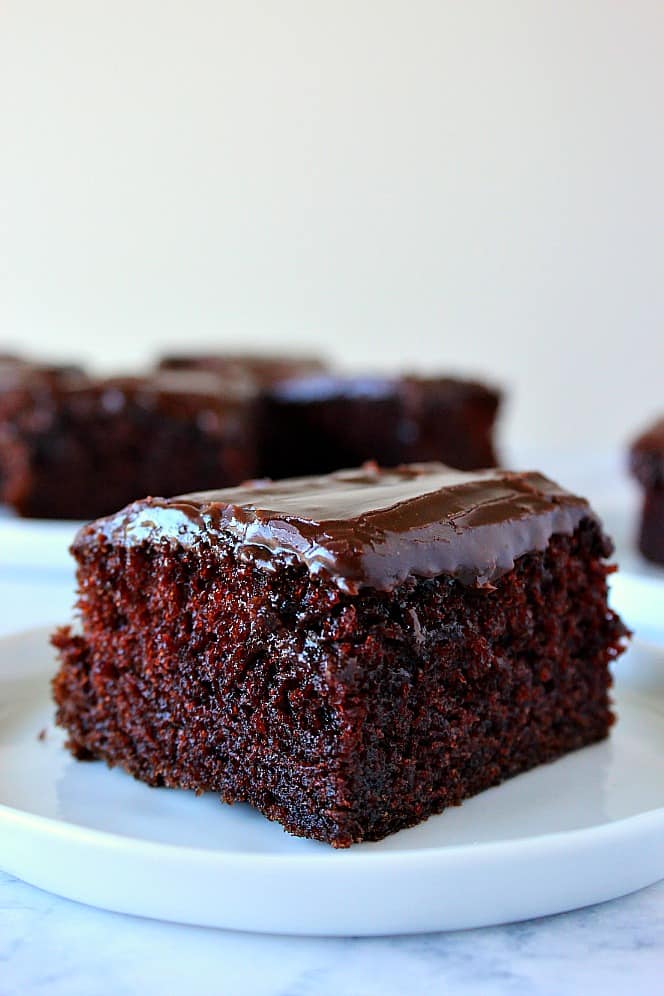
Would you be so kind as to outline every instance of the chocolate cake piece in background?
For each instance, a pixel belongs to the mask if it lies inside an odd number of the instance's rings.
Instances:
[[[262,474],[274,478],[323,473],[373,460],[388,468],[407,463],[437,460],[453,467],[467,470],[493,466],[497,463],[492,434],[500,398],[498,392],[478,382],[442,377],[436,378],[320,375],[289,380],[276,385],[268,393],[265,404],[263,439],[259,460]]]
[[[256,472],[256,393],[202,371],[160,373],[145,377],[93,378],[75,370],[24,365],[3,379],[0,369],[0,498],[22,515],[47,518],[86,519],[101,515],[145,494],[172,494],[187,490],[236,483]]]
[[[75,540],[82,633],[63,628],[53,636],[62,663],[53,684],[59,724],[69,732],[68,746],[76,757],[102,759],[151,784],[215,792],[226,802],[247,802],[293,833],[344,847],[361,840],[374,840],[413,824],[513,775],[605,737],[611,725],[609,662],[621,652],[626,630],[607,604],[606,561],[612,549],[589,505],[538,474],[491,471],[464,474],[435,464],[382,471],[374,466],[318,478],[268,483],[171,499],[147,499],[82,529]]]
[[[633,443],[630,452],[630,465],[633,475],[643,488],[643,503],[638,543],[641,553],[652,562],[664,565],[664,417],[662,417],[641,434]]]
[[[326,365],[322,359],[312,356],[256,354],[252,353],[184,353],[164,356],[159,362],[159,369],[172,370],[200,369],[216,372],[227,378],[249,378],[260,388],[267,388],[281,380],[318,373],[326,370]]]
[[[20,446],[14,446],[14,439],[19,430],[17,423],[21,412],[24,425],[31,423],[36,427],[40,419],[39,411],[57,389],[59,384],[70,382],[82,376],[81,368],[73,365],[36,363],[11,353],[3,353],[0,357],[0,502],[11,503],[14,494],[20,489],[19,480],[23,478],[26,459],[25,453]]]
[[[471,469],[494,465],[493,428],[500,395],[480,383],[451,378],[434,378],[331,375],[317,357],[230,354],[165,356],[157,371],[142,377],[92,378],[77,367],[35,364],[15,356],[0,357],[0,500],[25,516],[56,518],[96,517],[145,494],[173,494],[211,487],[235,485],[252,476],[282,478],[327,472],[373,458],[385,466],[436,459],[458,468]]]

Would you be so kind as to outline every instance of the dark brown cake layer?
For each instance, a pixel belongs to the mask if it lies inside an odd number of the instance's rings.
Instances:
[[[410,578],[390,592],[365,588],[353,596],[297,561],[280,560],[270,572],[258,562],[238,558],[232,538],[185,546],[147,540],[127,546],[99,531],[77,545],[83,635],[62,630],[54,638],[63,662],[54,683],[58,722],[69,731],[69,748],[79,757],[103,759],[152,784],[216,792],[227,802],[248,802],[292,832],[342,846],[383,837],[520,772],[605,737],[611,724],[608,662],[619,653],[624,629],[607,606],[605,557],[610,550],[595,519],[585,517],[570,535],[553,534],[544,550],[525,554],[489,588],[468,587],[445,574],[432,579]]]
[[[172,494],[189,488],[195,479],[201,488],[224,481],[230,484],[256,473],[255,394],[205,372],[166,372],[148,377],[93,378],[75,370],[24,365],[0,380],[0,497],[23,515],[62,518],[89,518],[122,505],[141,494],[158,493]]]
[[[288,381],[275,386],[266,398],[265,430],[260,461],[266,476],[284,477],[325,473],[372,459],[385,467],[436,460],[457,468],[469,470],[496,465],[493,441],[494,424],[500,400],[497,392],[477,382],[443,377],[436,378],[321,375]]]
[[[567,492],[537,472],[517,473],[500,470],[466,473],[433,463],[383,471],[374,465],[315,478],[302,478],[279,482],[255,481],[243,487],[189,495],[173,499],[149,498],[83,529],[76,538],[75,549],[99,542],[100,536],[122,546],[167,542],[180,547],[232,545],[236,556],[260,562],[268,570],[277,570],[279,560],[300,560],[313,573],[323,572],[348,592],[367,587],[390,591],[411,575],[429,578],[445,573],[471,585],[486,585],[513,568],[516,559],[526,553],[544,549],[553,533],[571,534],[582,518],[593,516],[586,501]]]

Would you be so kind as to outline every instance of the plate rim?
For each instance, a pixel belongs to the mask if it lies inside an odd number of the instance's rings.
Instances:
[[[79,838],[84,845],[117,848],[120,844],[138,851],[144,850],[163,858],[178,856],[188,860],[225,861],[283,865],[310,864],[335,864],[342,860],[365,861],[391,863],[397,859],[411,861],[427,858],[442,861],[448,856],[458,859],[469,854],[500,856],[501,852],[517,850],[521,853],[527,848],[538,848],[541,844],[553,848],[566,848],[568,844],[589,837],[620,835],[620,831],[633,829],[640,822],[648,823],[661,820],[664,829],[664,805],[614,820],[590,826],[498,841],[488,841],[466,844],[439,845],[431,847],[363,851],[355,845],[348,848],[330,848],[319,853],[301,854],[271,853],[171,844],[84,826],[64,820],[43,816],[0,803],[0,827],[5,823],[12,823],[34,830],[42,829],[45,835],[56,837]]]

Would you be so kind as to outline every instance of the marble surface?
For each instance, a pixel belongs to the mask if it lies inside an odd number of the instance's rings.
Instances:
[[[195,993],[264,996],[380,996],[449,993],[476,996],[543,994],[654,994],[664,992],[664,882],[622,899],[594,907],[526,923],[448,934],[368,939],[321,939],[250,935],[142,920],[92,909],[46,894],[0,872],[0,996],[132,996],[175,996]],[[72,598],[71,578],[58,574],[35,576],[0,566],[0,635],[26,627],[65,621]]]
[[[449,993],[476,996],[543,994],[554,996],[661,993],[664,976],[664,882],[618,901],[533,922],[456,933],[373,939],[323,939],[262,936],[180,926],[121,916],[73,904],[42,892],[0,873],[0,996],[134,996],[182,996],[200,993],[234,996],[391,996]]]

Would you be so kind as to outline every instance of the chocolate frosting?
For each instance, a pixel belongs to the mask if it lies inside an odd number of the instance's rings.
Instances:
[[[571,534],[583,518],[595,518],[588,504],[536,472],[518,473],[501,470],[460,473],[435,462],[383,471],[374,465],[324,476],[274,482],[257,480],[238,488],[187,495],[171,499],[148,498],[83,528],[75,539],[74,550],[101,540],[124,546],[164,543],[187,548],[230,546],[241,560],[251,560],[267,570],[276,570],[283,559],[302,562],[313,574],[324,573],[344,591],[354,593],[364,586],[389,592],[411,576],[426,578],[448,575],[467,585],[486,587],[513,567],[515,559],[529,552],[544,550],[553,534]]]

